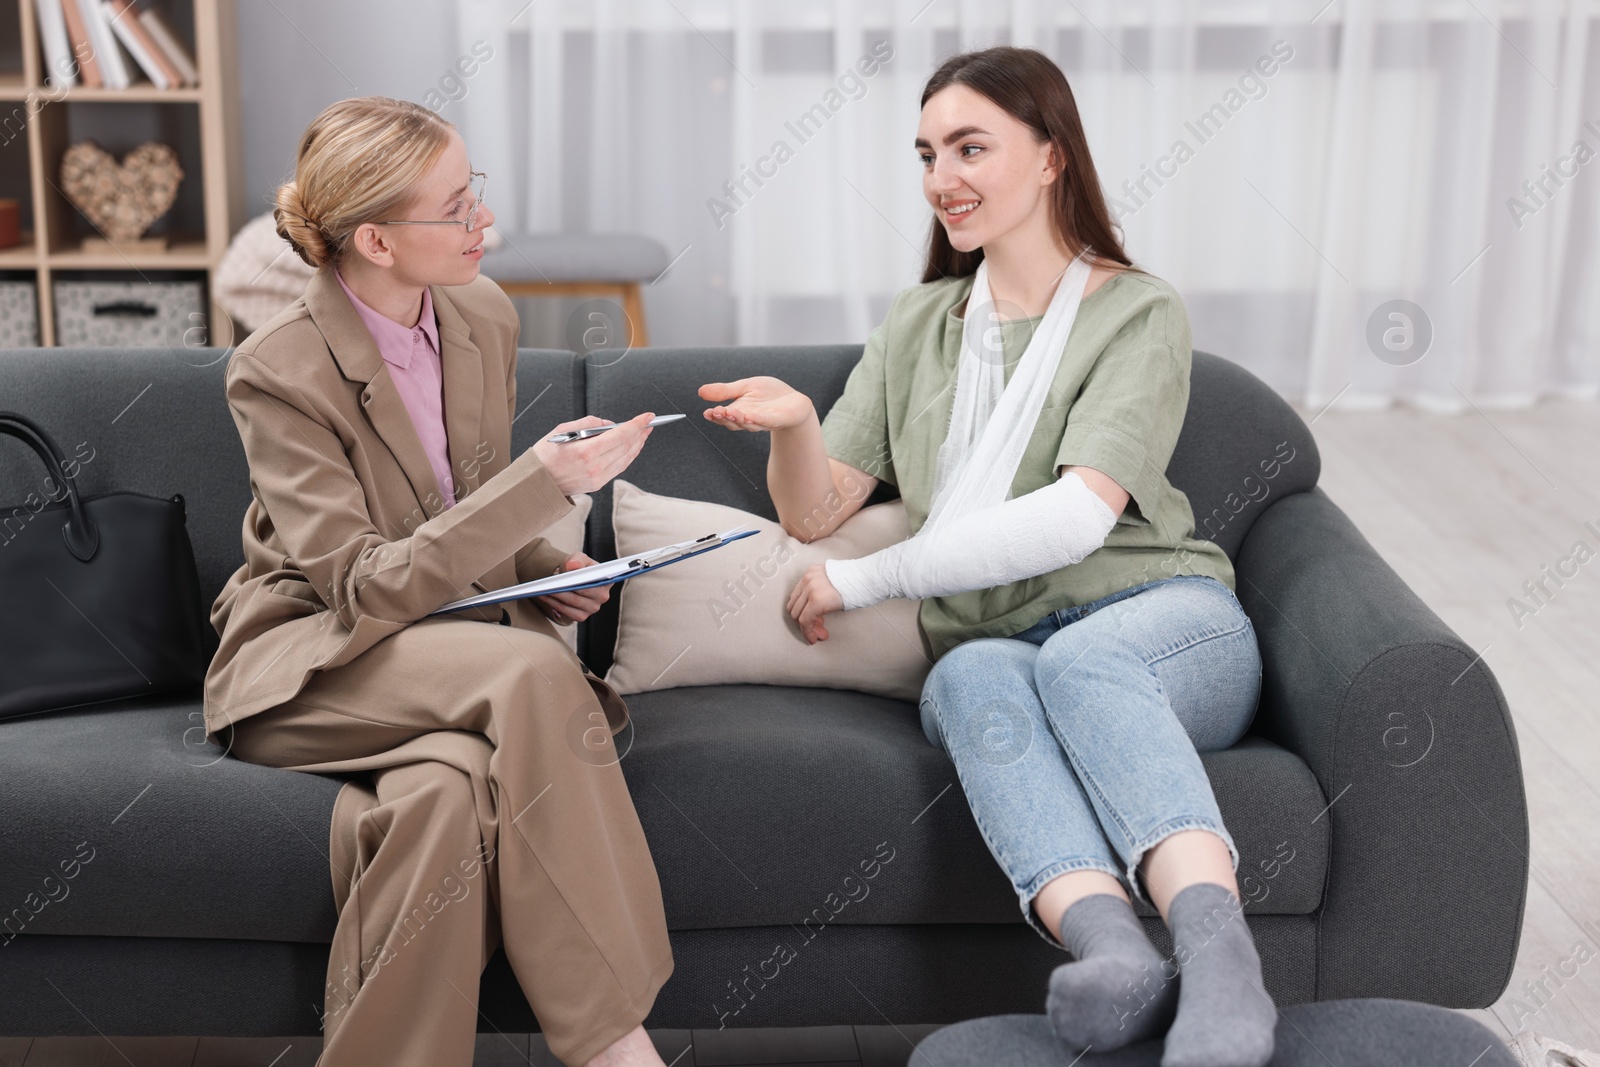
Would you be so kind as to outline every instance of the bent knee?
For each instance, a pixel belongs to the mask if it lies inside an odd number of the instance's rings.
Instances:
[[[1039,649],[1030,643],[1007,638],[977,638],[960,643],[948,651],[934,664],[924,685],[924,696],[929,695],[930,689],[952,689],[971,685],[1002,671],[1030,671]]]
[[[413,810],[431,826],[454,833],[477,835],[479,823],[475,790],[470,774],[450,764],[434,760],[421,760],[381,771],[381,777],[377,784],[380,801],[386,804],[399,801],[409,810]]]
[[[963,642],[950,650],[936,662],[925,681],[919,703],[922,727],[928,740],[937,747],[943,747],[942,732],[972,715],[975,708],[988,706],[1005,688],[1005,679],[1031,679],[1038,650],[1032,643],[1006,638],[978,638]]]
[[[1140,643],[1118,633],[1083,625],[1086,619],[1060,630],[1041,647],[1034,664],[1034,681],[1041,689],[1055,685],[1071,673],[1086,674],[1098,670],[1109,670],[1119,675],[1135,664],[1146,666]]]

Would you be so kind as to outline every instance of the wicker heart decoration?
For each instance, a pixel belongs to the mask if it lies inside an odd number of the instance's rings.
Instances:
[[[139,238],[150,226],[171,208],[184,175],[173,148],[153,141],[140,145],[127,155],[121,164],[92,141],[71,145],[63,155],[61,166],[62,192],[111,241],[129,241]]]

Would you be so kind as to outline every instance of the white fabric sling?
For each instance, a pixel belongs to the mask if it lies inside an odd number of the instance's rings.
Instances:
[[[1092,268],[1080,253],[1065,270],[1044,316],[1007,384],[998,322],[993,322],[994,303],[988,282],[987,260],[979,263],[966,305],[956,388],[949,430],[936,459],[932,505],[922,530],[935,534],[943,523],[994,506],[1010,498],[1012,483],[1063,355]]]
[[[1073,471],[1020,499],[1010,499],[1011,485],[1057,371],[1091,270],[1080,254],[1065,271],[1043,319],[1007,384],[985,261],[979,265],[967,303],[950,428],[936,458],[934,497],[929,517],[915,537],[858,560],[829,560],[824,566],[847,611],[893,597],[918,598],[992,587],[1042,574],[1079,561],[1103,543],[1117,516]]]

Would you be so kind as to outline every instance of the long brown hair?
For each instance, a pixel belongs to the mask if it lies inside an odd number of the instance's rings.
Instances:
[[[952,56],[935,71],[922,90],[920,107],[941,90],[958,83],[978,92],[1031,129],[1038,141],[1052,141],[1062,172],[1051,188],[1053,224],[1072,255],[1089,248],[1091,256],[1135,269],[1114,232],[1071,89],[1062,71],[1045,54],[1033,49],[1002,46]],[[973,274],[983,258],[982,247],[966,253],[951,246],[947,232],[936,217],[932,221],[923,282]]]

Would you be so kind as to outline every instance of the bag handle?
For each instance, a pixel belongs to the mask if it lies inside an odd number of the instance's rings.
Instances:
[[[70,503],[70,515],[62,530],[63,538],[72,556],[87,563],[97,553],[99,541],[98,531],[85,510],[74,478],[67,474],[62,454],[52,437],[34,421],[19,413],[0,410],[0,435],[14,436],[30,445],[51,472],[56,474],[67,489]]]

